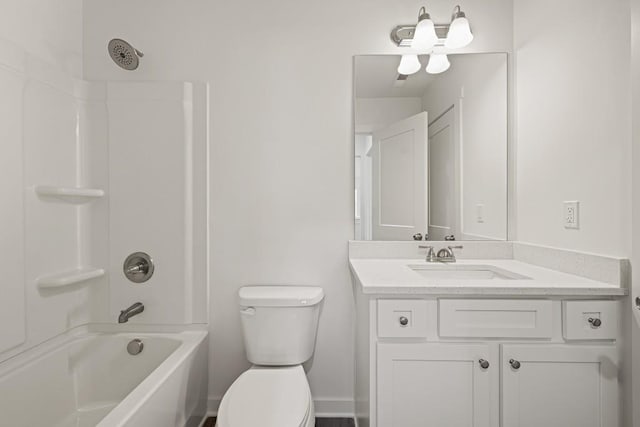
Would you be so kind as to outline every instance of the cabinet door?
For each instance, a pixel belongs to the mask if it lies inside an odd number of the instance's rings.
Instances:
[[[497,360],[490,360],[489,345],[431,344],[420,343],[400,344],[382,343],[378,345],[377,384],[377,397],[378,427],[489,427],[491,410],[491,382],[497,381],[499,368]],[[480,366],[480,358],[488,361],[491,365],[485,369]]]
[[[588,427],[618,427],[617,359],[615,348],[607,346],[555,345],[503,345],[502,350],[502,365],[503,427],[567,427],[571,426]]]

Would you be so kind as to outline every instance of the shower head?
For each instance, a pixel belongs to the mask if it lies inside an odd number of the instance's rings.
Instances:
[[[122,68],[129,71],[137,69],[139,64],[139,58],[144,57],[143,53],[135,48],[127,42],[121,39],[112,39],[108,44],[108,48],[109,54],[115,63]]]

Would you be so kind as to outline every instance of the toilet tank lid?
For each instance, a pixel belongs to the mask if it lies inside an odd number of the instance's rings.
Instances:
[[[260,285],[256,286],[246,286],[239,289],[239,301],[241,306],[268,307],[297,307],[312,306],[321,302],[324,296],[323,289],[319,287],[297,286],[283,286]]]

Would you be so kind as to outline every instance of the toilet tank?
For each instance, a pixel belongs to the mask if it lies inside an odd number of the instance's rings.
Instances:
[[[243,286],[239,291],[240,315],[247,358],[252,364],[273,366],[301,364],[310,359],[314,351],[320,308],[324,295],[322,288],[316,287],[294,286],[263,286]]]

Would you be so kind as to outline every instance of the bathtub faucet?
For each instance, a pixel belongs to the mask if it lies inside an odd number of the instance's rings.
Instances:
[[[129,318],[130,318],[143,312],[144,310],[144,306],[141,302],[137,302],[132,305],[126,309],[120,312],[118,319],[118,323],[124,323],[128,322]]]

